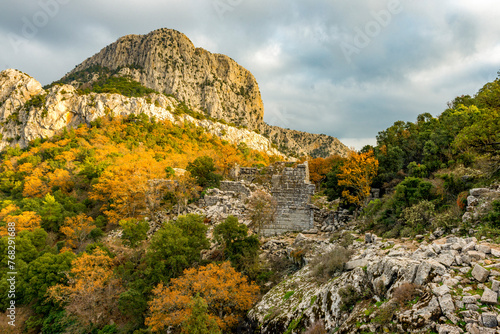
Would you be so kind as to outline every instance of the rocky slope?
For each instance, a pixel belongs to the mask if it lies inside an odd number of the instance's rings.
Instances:
[[[144,114],[173,122],[189,122],[204,128],[208,132],[237,145],[243,141],[251,148],[273,155],[280,155],[269,140],[263,136],[247,129],[242,129],[206,119],[196,119],[186,114],[176,115],[172,112],[179,103],[175,98],[159,94],[152,94],[143,98],[130,98],[117,94],[97,94],[79,95],[74,87],[70,85],[56,85],[45,91],[39,82],[27,75],[15,70],[4,70],[0,75],[0,151],[10,144],[18,144],[23,147],[36,138],[50,137],[67,126],[75,127],[83,123],[88,124],[97,118],[112,113],[116,115],[126,116],[130,114]]]
[[[498,297],[500,282],[500,251],[498,246],[468,238],[449,237],[430,241],[434,236],[429,239],[404,243],[391,241],[384,241],[368,233],[364,240],[358,239],[349,247],[354,254],[341,271],[324,283],[316,278],[312,261],[302,269],[269,291],[249,313],[250,319],[254,321],[259,333],[299,333],[321,319],[327,332],[344,333],[458,333],[498,333],[500,316]],[[270,240],[274,247],[267,247],[277,252],[283,247],[289,255],[298,249],[310,249],[310,254],[327,253],[335,247],[330,242],[316,238],[309,238],[299,234],[293,243],[287,243],[282,240]],[[408,294],[411,289],[414,294]]]
[[[59,82],[68,83],[78,88],[98,79],[98,69],[105,68],[114,71],[121,76],[127,75],[147,87],[168,95],[170,94],[191,107],[203,110],[211,117],[246,127],[251,130],[256,129],[267,136],[284,151],[317,156],[327,156],[333,154],[345,155],[348,149],[336,138],[324,135],[318,135],[271,126],[263,122],[264,108],[257,82],[250,72],[225,55],[211,53],[201,48],[196,48],[186,36],[178,31],[167,29],[160,29],[145,35],[130,35],[122,37],[76,67]]]

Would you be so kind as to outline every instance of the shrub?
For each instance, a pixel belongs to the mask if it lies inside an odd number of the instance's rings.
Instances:
[[[420,292],[417,285],[413,283],[404,283],[398,287],[394,289],[393,293],[393,297],[396,302],[401,306],[403,306],[414,299],[418,296],[420,296]]]
[[[431,190],[433,186],[430,182],[417,178],[411,177],[407,177],[406,179],[396,186],[396,190],[395,197],[396,202],[395,204],[400,210],[405,207],[408,207],[417,203],[422,200],[431,200],[432,198]]]
[[[467,191],[462,191],[457,197],[457,204],[459,208],[463,211],[466,209],[467,203],[467,198],[469,194],[469,192]]]
[[[299,248],[290,252],[290,257],[292,261],[296,264],[301,267],[305,264],[305,255],[307,250],[304,248]]]
[[[336,241],[339,246],[346,248],[351,245],[352,245],[355,239],[355,238],[352,234],[348,233],[336,232],[338,233],[334,233],[330,239],[330,242],[333,243]]]
[[[390,323],[398,307],[398,303],[390,302],[380,307],[377,312],[375,317],[374,317],[373,321],[379,324],[384,325]]]
[[[500,227],[500,200],[497,200],[492,203],[492,210],[484,219],[485,222],[489,222],[495,227]]]
[[[403,221],[406,225],[412,229],[415,234],[423,232],[424,229],[430,225],[431,218],[435,215],[435,208],[434,204],[428,201],[422,201],[410,207],[403,210]]]
[[[425,164],[418,164],[415,162],[411,162],[411,163],[407,165],[408,173],[411,177],[417,177],[421,178],[426,177],[428,176],[428,172],[427,168]]]
[[[328,252],[317,256],[311,261],[311,276],[315,277],[318,281],[322,282],[326,282],[338,272],[342,272],[344,265],[349,259],[352,254],[352,252],[343,247],[339,246]]]
[[[149,224],[145,221],[137,221],[137,219],[128,219],[124,220],[121,220],[119,224],[123,228],[122,239],[124,244],[131,247],[136,247],[142,240],[146,239],[147,233],[149,229]]]
[[[341,299],[339,306],[340,310],[345,311],[351,311],[357,303],[361,300],[362,300],[361,295],[352,285],[348,285],[343,288],[339,289],[339,295]]]
[[[462,213],[458,207],[452,207],[447,210],[436,215],[433,221],[433,225],[435,228],[439,227],[444,229],[446,231],[451,231],[451,229],[458,226],[461,221]]]

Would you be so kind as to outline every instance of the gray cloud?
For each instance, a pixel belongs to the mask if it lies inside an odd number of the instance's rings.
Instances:
[[[186,34],[195,44],[214,52],[226,54],[251,71],[258,80],[265,106],[265,120],[273,124],[301,130],[332,135],[354,144],[373,142],[376,134],[397,120],[414,121],[418,114],[426,112],[436,115],[443,111],[448,101],[461,94],[473,94],[486,82],[494,79],[500,66],[499,18],[500,8],[493,0],[459,1],[370,0],[350,1],[317,0],[310,2],[295,0],[158,0],[138,1],[54,0],[20,1],[8,0],[0,12],[0,68],[13,67],[24,71],[46,84],[58,79],[76,65],[125,34],[143,34],[161,27],[173,28]],[[45,23],[42,14],[56,2],[59,7],[52,14]],[[27,36],[27,22],[35,26],[36,33]]]

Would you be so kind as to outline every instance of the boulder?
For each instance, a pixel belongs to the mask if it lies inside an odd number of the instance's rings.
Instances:
[[[439,325],[438,333],[441,334],[459,334],[463,333],[463,330],[460,328],[456,326],[454,326],[443,324],[444,325]]]
[[[487,304],[497,305],[498,303],[498,293],[486,287],[483,294],[481,298],[481,302]]]
[[[493,278],[492,283],[492,290],[498,293],[500,289],[499,290],[500,286],[500,281],[494,280]]]
[[[352,270],[358,267],[365,267],[368,265],[368,261],[365,259],[359,259],[357,260],[349,261],[345,264],[344,269],[347,270]]]
[[[472,296],[464,296],[462,300],[465,304],[474,304],[478,301]]]
[[[482,283],[486,281],[489,275],[489,271],[481,266],[477,264],[476,264],[473,269],[471,274],[476,280]]]
[[[468,251],[467,253],[471,259],[471,260],[476,261],[484,260],[486,257],[485,253],[477,251]]]
[[[491,252],[491,247],[490,247],[486,245],[476,245],[475,247],[476,251],[478,251],[486,254],[490,254]]]
[[[452,298],[450,294],[446,294],[438,298],[440,307],[441,307],[442,313],[451,321],[455,324],[456,324],[459,320],[455,314],[455,306],[453,302]]]
[[[448,267],[450,267],[454,262],[454,256],[453,256],[449,254],[441,254],[436,260],[440,263]]]
[[[448,286],[446,285],[442,285],[437,287],[432,290],[435,295],[439,297],[443,296],[443,295],[451,293],[450,292],[450,290]]]
[[[483,326],[490,328],[496,328],[498,324],[497,317],[497,315],[493,313],[483,313],[482,316],[482,320]]]
[[[476,197],[480,197],[485,194],[490,192],[490,189],[486,188],[473,188],[475,189],[471,189],[469,193],[471,194],[469,195]]]

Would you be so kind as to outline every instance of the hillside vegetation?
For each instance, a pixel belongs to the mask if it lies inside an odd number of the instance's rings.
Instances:
[[[111,319],[121,324],[129,322],[127,331],[133,331],[144,324],[147,302],[151,297],[151,289],[159,282],[181,275],[183,270],[195,263],[201,264],[200,250],[209,247],[203,217],[189,216],[157,232],[149,247],[141,243],[150,227],[144,220],[154,221],[159,210],[175,213],[190,202],[196,200],[207,186],[216,186],[234,164],[245,166],[265,166],[277,159],[247,148],[244,143],[236,147],[187,123],[180,126],[150,118],[143,114],[124,118],[109,116],[64,132],[50,139],[33,141],[26,149],[8,148],[0,155],[0,220],[2,276],[0,291],[7,295],[8,227],[15,224],[16,262],[18,274],[16,285],[17,307],[25,306],[31,316],[26,323],[27,332],[53,333],[78,332],[78,326],[84,325],[82,332],[114,333],[115,325],[102,332]],[[104,242],[103,235],[120,226],[123,230],[123,245]],[[8,305],[4,298],[0,306],[4,311]],[[246,284],[243,278],[236,284]]]
[[[364,207],[358,198],[352,198],[347,192],[352,191],[356,181],[346,182],[346,172],[352,176],[358,175],[358,180],[367,179],[372,180],[371,187],[380,189],[383,198],[372,200],[363,212],[365,229],[372,230],[385,237],[409,237],[439,228],[449,232],[455,229],[460,229],[462,233],[468,233],[471,228],[481,235],[500,236],[500,221],[491,217],[498,215],[498,201],[493,204],[491,216],[482,217],[484,223],[477,226],[462,222],[470,189],[500,184],[500,79],[486,84],[475,96],[461,96],[448,103],[449,108],[435,118],[427,112],[418,116],[416,122],[397,121],[392,126],[378,134],[376,147],[367,146],[354,155],[364,155],[373,153],[378,163],[377,175],[373,177],[367,174],[368,169],[354,171],[349,159],[338,157],[331,157],[327,159],[316,158],[310,162],[312,179],[330,200],[342,196],[343,206],[355,211]],[[367,198],[369,192],[365,192],[363,198]],[[357,163],[358,168],[364,164]]]

